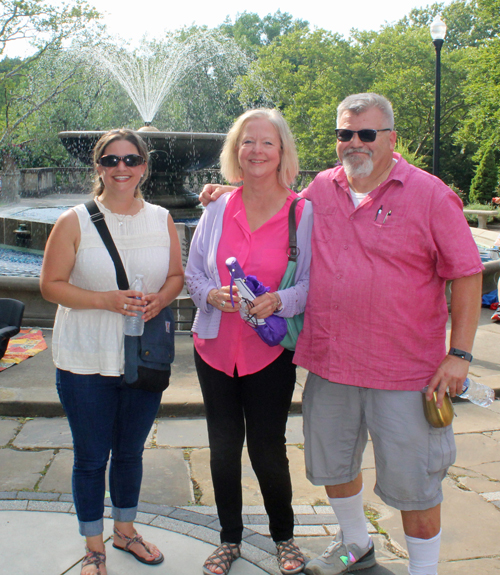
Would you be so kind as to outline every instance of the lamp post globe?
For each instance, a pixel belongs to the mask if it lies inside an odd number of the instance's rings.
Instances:
[[[433,173],[435,176],[439,176],[439,152],[440,130],[440,95],[441,73],[441,61],[440,56],[441,50],[446,34],[447,29],[446,25],[439,16],[436,16],[430,27],[430,31],[433,43],[435,47],[436,55],[435,82],[434,136],[433,147]]]

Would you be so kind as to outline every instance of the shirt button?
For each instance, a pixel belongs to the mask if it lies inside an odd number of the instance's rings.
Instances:
[[[337,276],[337,279],[341,280],[340,279],[342,278],[342,274],[337,274],[336,278]]]
[[[335,310],[337,310],[339,306],[337,305],[335,305],[333,306]]]
[[[350,218],[350,220],[351,222],[354,218],[352,215]]]
[[[335,335],[332,339],[332,341],[336,341],[337,337],[336,339]]]
[[[344,250],[347,250],[348,248],[348,246],[346,245],[344,245]]]

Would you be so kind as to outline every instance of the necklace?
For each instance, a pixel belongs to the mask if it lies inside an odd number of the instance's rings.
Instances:
[[[122,226],[124,222],[124,219],[128,216],[125,214],[119,214],[112,212],[110,213],[118,220],[119,226]]]

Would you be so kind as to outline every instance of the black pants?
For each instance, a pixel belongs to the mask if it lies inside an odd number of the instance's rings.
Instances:
[[[205,363],[195,350],[195,362],[204,399],[209,437],[211,471],[215,497],[221,528],[221,542],[241,543],[243,529],[242,508],[241,459],[246,427],[247,446],[250,459],[259,482],[270,524],[270,532],[274,541],[284,541],[293,537],[292,489],[285,443],[286,424],[296,378],[296,368],[292,362],[293,352],[286,350],[272,363],[262,370],[254,374],[230,377]]]

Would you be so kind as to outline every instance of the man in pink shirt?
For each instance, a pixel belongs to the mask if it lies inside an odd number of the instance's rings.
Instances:
[[[391,102],[376,94],[359,94],[347,97],[338,107],[337,152],[342,166],[320,173],[303,195],[312,201],[314,216],[310,286],[303,329],[293,361],[309,370],[303,401],[306,467],[309,480],[316,485],[324,485],[330,502],[339,521],[340,531],[323,554],[306,565],[305,572],[312,575],[333,575],[366,568],[375,564],[373,545],[367,531],[363,508],[361,462],[369,431],[375,452],[377,479],[375,492],[388,504],[400,510],[410,558],[409,575],[436,575],[439,554],[441,482],[456,455],[452,427],[433,429],[424,418],[421,389],[428,385],[428,399],[436,389],[440,406],[447,388],[452,396],[460,393],[467,374],[479,315],[482,264],[457,195],[440,180],[411,165],[394,152],[396,137]],[[451,307],[452,329],[449,354],[445,347],[447,312],[445,296],[445,280],[453,280]]]

